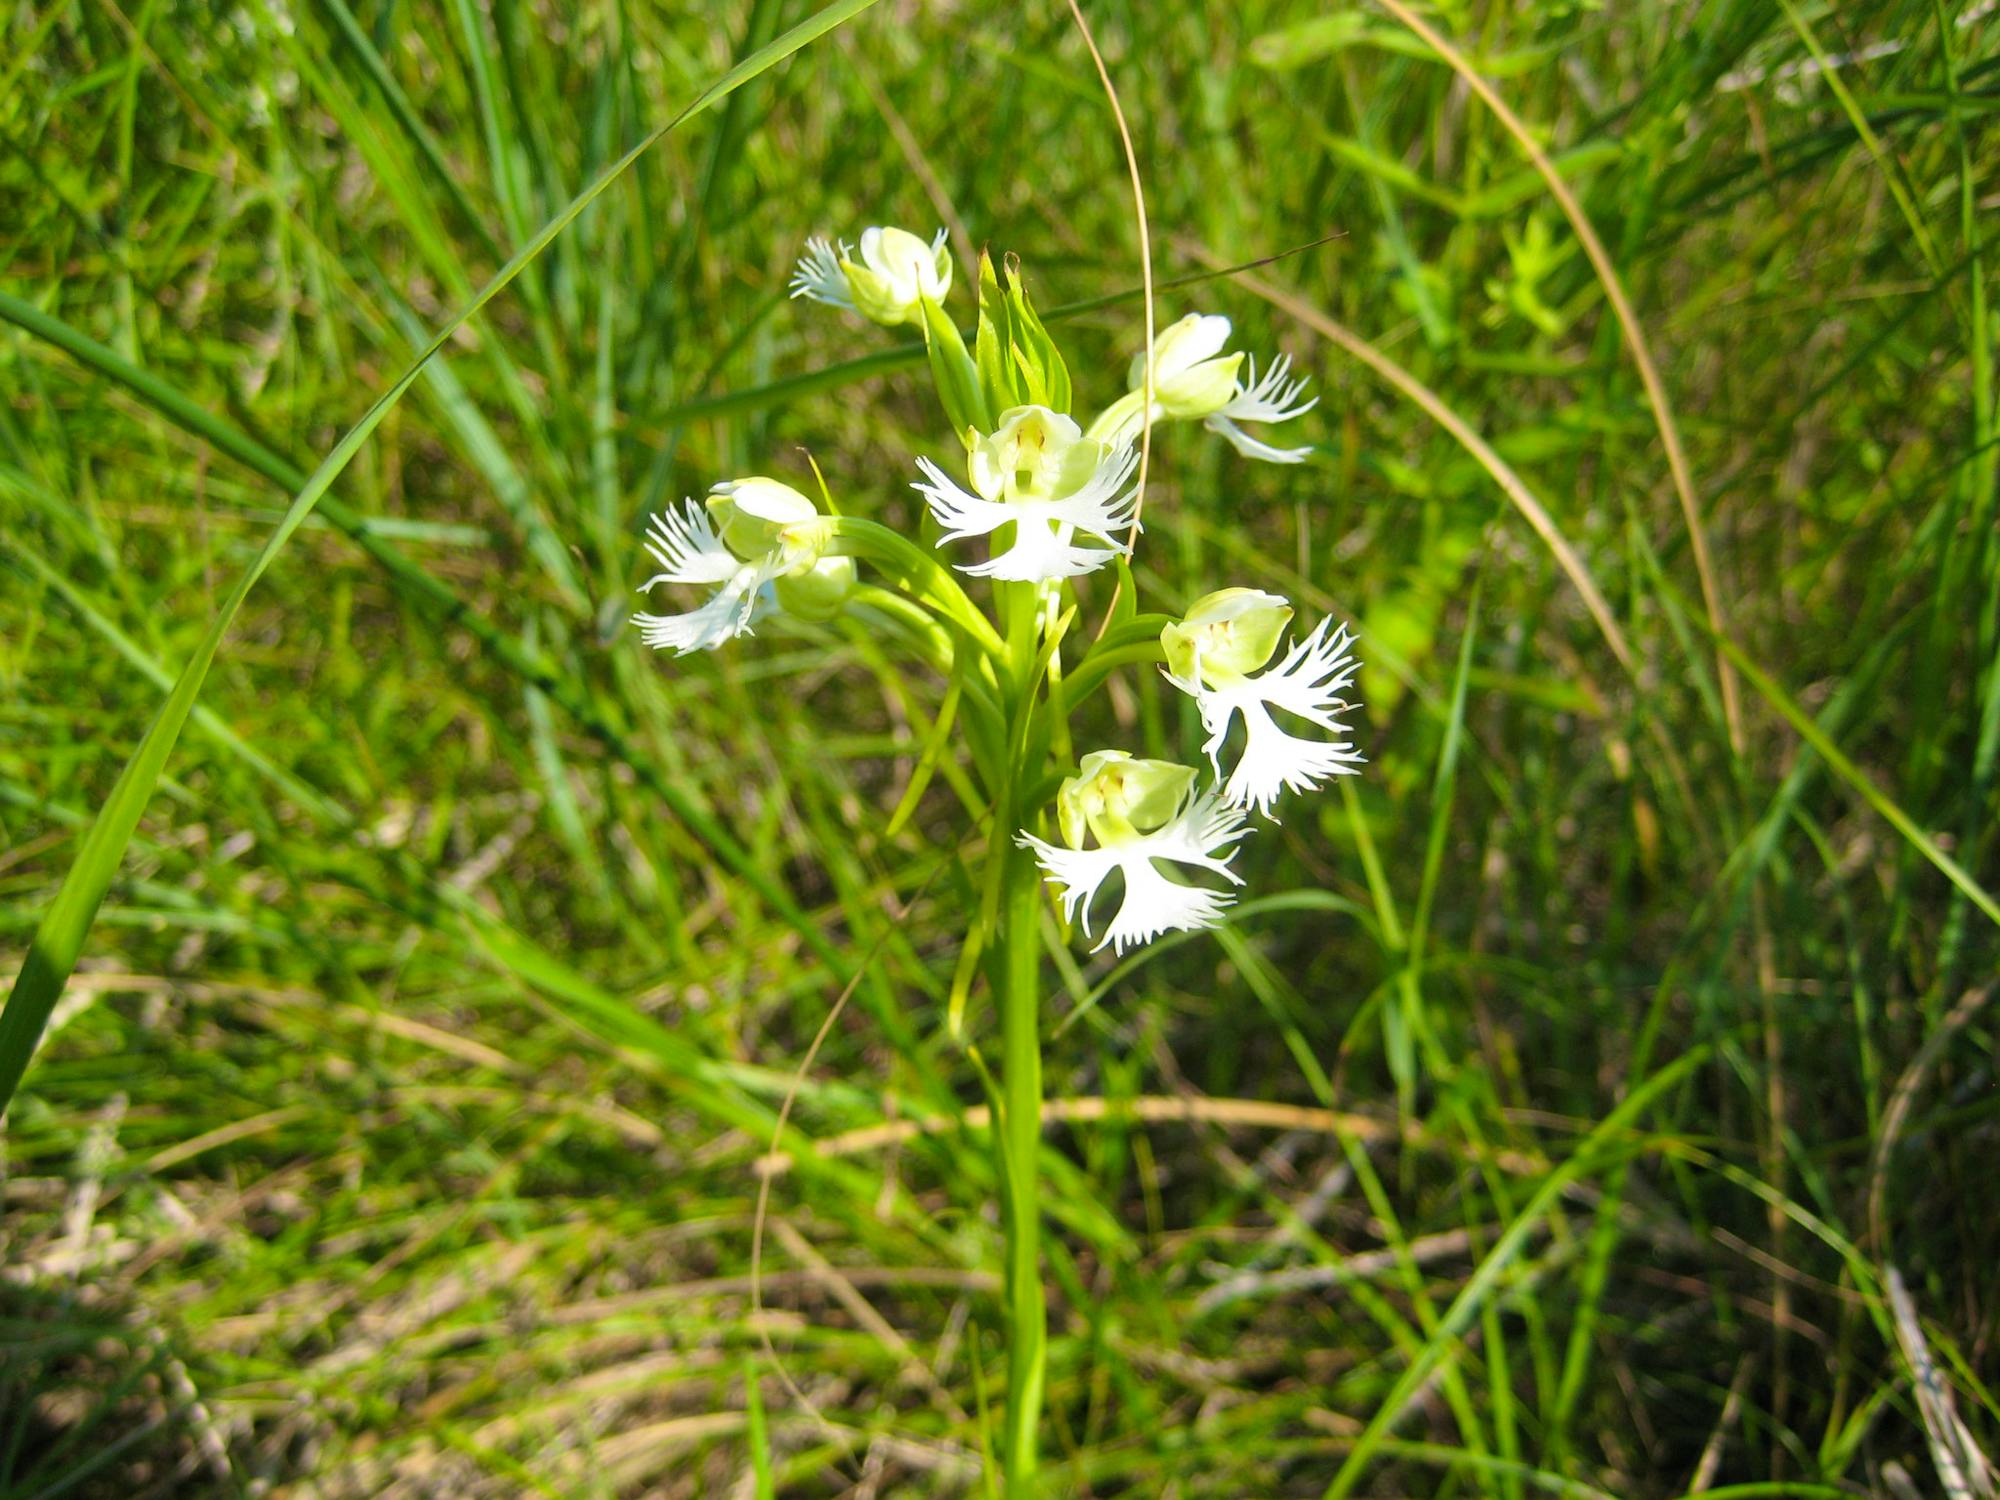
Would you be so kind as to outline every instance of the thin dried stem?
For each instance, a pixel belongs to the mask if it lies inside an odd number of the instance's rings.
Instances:
[[[1149,468],[1151,435],[1153,427],[1155,323],[1153,271],[1149,224],[1142,179],[1135,148],[1115,85],[1077,0],[1068,0],[1069,8],[1094,63],[1118,128],[1132,189],[1141,260],[1144,326],[1144,376],[1140,455],[1135,486],[1136,495],[1132,526],[1127,538],[1128,549],[1135,544],[1139,532]],[[1100,639],[1112,617],[1122,586],[1122,579],[1114,587],[1097,634]]]
[[[1456,439],[1491,476],[1549,548],[1573,584],[1614,655],[1629,674],[1637,675],[1638,661],[1586,566],[1525,483],[1493,448],[1428,387],[1370,343],[1303,300],[1247,272],[1236,278],[1241,285],[1316,331],[1369,368],[1415,403]],[[1212,265],[1216,258],[1196,246],[1193,253]]]
[[[1142,1123],[1181,1123],[1345,1135],[1372,1142],[1394,1139],[1413,1146],[1442,1145],[1419,1127],[1394,1125],[1363,1114],[1261,1100],[1147,1094],[1123,1100],[1092,1096],[1044,1100],[1041,1111],[1041,1124],[1134,1121]],[[925,1136],[957,1130],[989,1129],[993,1115],[987,1106],[973,1106],[961,1114],[886,1121],[815,1141],[812,1155],[829,1159],[889,1148]],[[1508,1173],[1533,1176],[1547,1170],[1548,1162],[1527,1153],[1502,1149],[1487,1153],[1484,1158]],[[757,1161],[755,1170],[765,1178],[790,1172],[795,1164],[792,1154],[773,1150]]]

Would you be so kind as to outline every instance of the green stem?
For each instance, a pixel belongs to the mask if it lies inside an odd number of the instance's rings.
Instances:
[[[1039,1421],[1045,1381],[1047,1316],[1040,1267],[1039,1149],[1042,1101],[1042,1067],[1039,1016],[1039,872],[1029,851],[1009,848],[1000,939],[1004,1101],[1000,1152],[1005,1192],[1007,1252],[1005,1283],[1009,1330],[1004,1472],[1006,1500],[1021,1500],[1035,1493]]]
[[[1013,842],[1028,810],[1024,800],[1043,770],[1032,732],[1039,681],[1037,603],[1033,584],[1003,583],[998,592],[1012,696],[1007,793],[998,808],[1004,819],[994,829],[994,854],[1002,863],[995,977],[1002,1027],[1001,1121],[996,1137],[1004,1188],[1006,1243],[1005,1289],[1008,1320],[1008,1393],[1003,1450],[1005,1500],[1024,1500],[1035,1493],[1040,1415],[1045,1384],[1047,1315],[1040,1263],[1039,1155],[1042,1097],[1039,974],[1040,873],[1031,853]]]

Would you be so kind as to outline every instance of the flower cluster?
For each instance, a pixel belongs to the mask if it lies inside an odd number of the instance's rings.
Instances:
[[[1066,916],[1081,912],[1089,934],[1088,903],[1114,869],[1124,874],[1124,897],[1096,947],[1112,946],[1117,953],[1167,931],[1209,927],[1230,903],[1227,893],[1170,881],[1159,865],[1211,871],[1237,885],[1226,858],[1216,857],[1246,835],[1251,810],[1271,818],[1281,793],[1311,791],[1330,776],[1355,772],[1363,759],[1337,715],[1349,706],[1340,695],[1359,670],[1345,626],[1330,634],[1325,619],[1269,666],[1294,612],[1282,595],[1232,587],[1204,596],[1159,633],[1166,680],[1194,700],[1208,738],[1203,745],[1217,784],[1197,789],[1194,770],[1171,762],[1135,760],[1119,750],[1089,754],[1058,794],[1058,822],[1067,850],[1023,832],[1018,841],[1035,853],[1050,881],[1062,889]],[[1273,716],[1274,709],[1326,733],[1325,739],[1293,734]],[[1243,721],[1243,740],[1225,771],[1225,749],[1235,719]]]
[[[972,746],[982,777],[1013,790],[1034,783],[1027,766],[996,763],[1007,754],[1047,754],[1049,716],[1075,708],[1065,692],[1033,706],[1042,668],[1056,677],[1065,618],[1055,606],[1067,581],[1117,566],[1120,591],[1134,587],[1124,565],[1140,532],[1137,443],[1148,425],[1197,421],[1249,458],[1287,465],[1307,461],[1311,447],[1275,447],[1244,428],[1296,419],[1315,405],[1283,354],[1265,364],[1229,347],[1229,319],[1194,313],[1167,327],[1127,370],[1126,390],[1085,426],[1072,416],[1070,371],[1009,265],[1004,279],[981,257],[978,330],[971,350],[941,306],[953,279],[943,231],[930,240],[886,226],[863,231],[858,248],[814,238],[791,280],[792,294],[842,308],[882,326],[921,328],[940,397],[963,448],[962,469],[921,456],[913,485],[935,526],[935,546],[959,573],[993,582],[1007,645],[944,572],[888,529],[826,513],[795,488],[761,476],[715,485],[706,502],[653,518],[646,544],[662,570],[647,582],[707,588],[707,600],[685,614],[634,616],[646,644],[682,653],[713,648],[774,613],[820,622],[918,603],[946,628],[916,637],[950,653],[985,649],[970,673],[954,655],[937,663],[970,678],[984,712],[1016,715]],[[1165,681],[1194,700],[1212,778],[1205,785],[1197,768],[1108,749],[1087,753],[1053,798],[1058,844],[1022,828],[1015,837],[1057,889],[1064,915],[1092,934],[1092,906],[1116,873],[1123,891],[1095,946],[1122,952],[1166,932],[1213,926],[1242,882],[1230,866],[1253,814],[1274,819],[1281,799],[1357,769],[1362,758],[1340,716],[1358,667],[1349,631],[1324,619],[1285,645],[1295,612],[1282,595],[1236,586],[1202,596],[1178,617],[1126,615],[1091,648],[1157,661]],[[899,600],[858,585],[855,557],[880,562],[903,592]],[[983,556],[959,562],[959,547],[983,542]],[[1041,809],[1008,801],[1030,823]]]

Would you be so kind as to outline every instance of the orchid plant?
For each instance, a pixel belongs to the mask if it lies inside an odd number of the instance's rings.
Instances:
[[[1041,952],[1046,884],[1064,925],[1118,956],[1165,933],[1206,928],[1222,920],[1243,882],[1232,863],[1257,820],[1276,821],[1283,800],[1355,771],[1362,760],[1341,717],[1357,666],[1348,629],[1322,620],[1284,647],[1295,613],[1283,595],[1234,586],[1200,596],[1178,616],[1140,612],[1128,559],[1141,532],[1141,443],[1152,426],[1197,421],[1250,459],[1295,465],[1313,450],[1274,446],[1244,428],[1294,420],[1314,406],[1283,354],[1263,365],[1230,348],[1229,319],[1194,313],[1165,329],[1131,363],[1124,391],[1084,426],[1075,415],[1070,367],[1031,304],[1016,267],[979,260],[977,328],[971,349],[943,307],[953,281],[946,239],[878,226],[848,243],[811,239],[791,281],[792,293],[888,327],[918,326],[956,450],[916,459],[913,484],[929,522],[916,537],[839,509],[822,482],[819,501],[773,477],[734,478],[652,520],[645,544],[660,570],[644,584],[706,591],[683,613],[634,615],[645,644],[680,654],[716,648],[774,618],[826,622],[844,617],[933,667],[945,684],[931,739],[891,830],[906,818],[933,765],[959,747],[974,774],[947,776],[973,821],[987,826],[981,893],[952,984],[948,1025],[963,1036],[968,997],[983,971],[997,1000],[1003,1051],[994,1114],[1007,1237],[1008,1386],[1003,1463],[1009,1499],[1033,1492],[1045,1364],[1046,1312],[1040,1262]],[[1070,723],[1115,670],[1150,664],[1193,702],[1204,730],[1203,767],[1102,748],[1075,757]],[[1106,574],[1101,625],[1079,650],[1077,622],[1093,575]],[[990,610],[978,606],[958,577],[990,580]]]

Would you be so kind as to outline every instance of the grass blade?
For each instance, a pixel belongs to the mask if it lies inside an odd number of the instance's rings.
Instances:
[[[25,1072],[42,1031],[76,963],[91,926],[221,643],[248,593],[378,425],[447,341],[511,282],[642,155],[677,126],[819,36],[869,7],[875,0],[838,0],[726,72],[672,119],[642,139],[602,173],[518,251],[473,300],[441,328],[417,359],[380,395],[307,480],[253,562],[238,579],[169,696],[112,789],[38,929],[0,1018],[0,1111],[4,1111]]]

